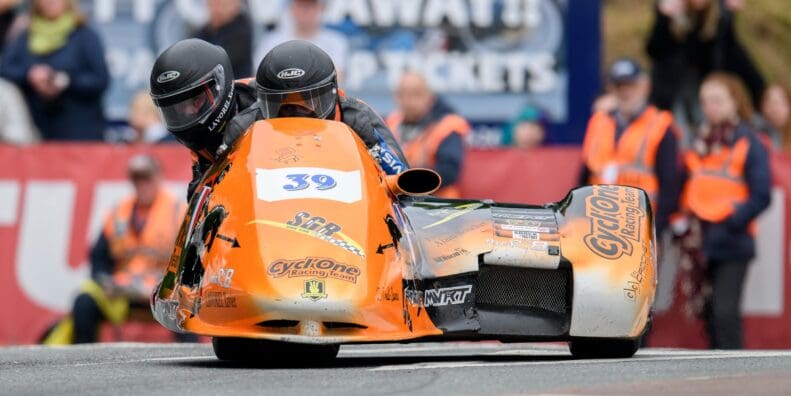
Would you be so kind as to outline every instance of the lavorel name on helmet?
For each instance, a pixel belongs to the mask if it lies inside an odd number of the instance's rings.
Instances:
[[[216,128],[222,125],[226,121],[227,121],[225,117],[232,103],[233,103],[234,87],[235,86],[231,85],[230,90],[226,98],[226,100],[217,116],[208,127],[210,132],[214,132]]]

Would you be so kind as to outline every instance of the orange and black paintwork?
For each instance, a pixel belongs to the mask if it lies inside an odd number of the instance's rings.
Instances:
[[[233,152],[210,170],[191,203],[165,276],[152,298],[152,311],[159,322],[170,329],[217,337],[257,338],[296,343],[333,344],[434,339],[566,340],[576,338],[637,338],[644,332],[656,285],[653,222],[645,192],[625,186],[595,186],[574,190],[562,201],[541,206],[499,204],[487,201],[445,200],[410,195],[436,189],[418,172],[387,177],[369,155],[363,142],[343,124],[331,121],[286,118],[257,122],[238,144]]]

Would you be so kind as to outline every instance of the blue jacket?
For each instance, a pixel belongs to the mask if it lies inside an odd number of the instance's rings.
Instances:
[[[97,33],[85,26],[80,26],[71,33],[65,46],[52,53],[42,56],[33,55],[28,49],[28,31],[22,33],[5,49],[0,66],[0,76],[14,82],[23,91],[31,111],[34,121],[44,140],[102,140],[106,125],[102,105],[102,95],[108,86],[109,78],[104,49]],[[29,84],[27,78],[28,70],[35,64],[46,64],[58,71],[65,71],[70,76],[70,84],[60,96],[49,102],[40,98]]]
[[[755,133],[747,125],[742,123],[737,127],[732,141],[734,142],[746,135],[750,140],[750,146],[744,167],[744,177],[749,189],[749,199],[743,204],[739,205],[731,216],[721,223],[703,223],[703,246],[704,254],[708,260],[719,261],[748,261],[755,257],[755,241],[748,231],[749,225],[757,216],[769,206],[771,198],[771,173],[769,165],[769,156],[764,146]]]

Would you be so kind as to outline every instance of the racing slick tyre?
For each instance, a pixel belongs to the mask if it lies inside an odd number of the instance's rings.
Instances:
[[[587,339],[570,341],[569,345],[572,356],[576,358],[626,358],[631,357],[636,353],[640,346],[641,338],[635,339]]]
[[[212,343],[214,352],[217,358],[224,361],[235,361],[268,364],[302,365],[328,362],[333,360],[338,354],[340,346],[336,344],[326,345],[302,344],[255,339],[223,337],[212,337]]]

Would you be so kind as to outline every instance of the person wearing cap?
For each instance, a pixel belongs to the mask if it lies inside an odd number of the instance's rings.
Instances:
[[[589,121],[582,149],[583,165],[580,177],[580,185],[601,184],[619,184],[641,188],[648,193],[654,211],[658,235],[667,227],[670,216],[676,209],[680,192],[681,176],[679,160],[678,136],[671,114],[648,103],[650,87],[649,79],[639,64],[632,59],[622,58],[614,62],[609,69],[609,78],[616,101],[615,109],[608,112],[597,110]]]
[[[159,164],[152,156],[140,154],[130,158],[128,169],[129,178],[134,188],[134,193],[117,204],[107,216],[100,234],[90,253],[91,279],[84,283],[79,294],[75,300],[71,317],[72,321],[71,330],[67,320],[60,323],[44,340],[45,344],[97,342],[99,324],[103,319],[119,326],[126,319],[131,309],[142,308],[147,310],[149,298],[166,267],[185,211],[185,205],[163,186]]]

